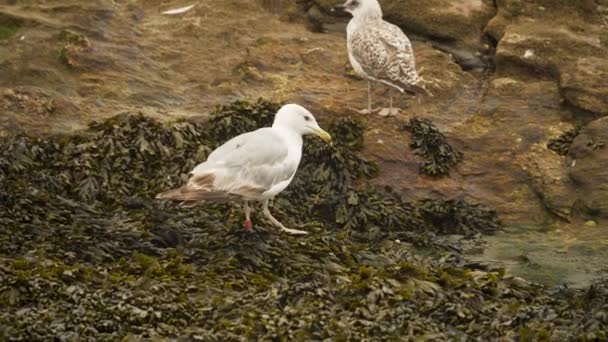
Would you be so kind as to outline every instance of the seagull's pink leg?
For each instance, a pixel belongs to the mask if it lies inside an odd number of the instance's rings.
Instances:
[[[244,202],[244,207],[246,219],[243,223],[243,227],[244,227],[246,231],[251,231],[253,226],[252,222],[250,218],[250,214],[251,210],[248,204],[248,202],[246,199]]]

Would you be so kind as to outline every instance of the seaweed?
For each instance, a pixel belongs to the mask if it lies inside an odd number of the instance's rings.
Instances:
[[[568,155],[570,147],[575,139],[579,134],[580,130],[578,129],[573,129],[565,132],[556,138],[550,139],[547,144],[547,148],[562,156]]]
[[[410,143],[410,147],[416,150],[415,154],[423,158],[423,162],[420,166],[420,173],[436,177],[449,175],[450,170],[462,160],[463,154],[452,147],[448,142],[446,138],[434,125],[430,120],[414,117],[403,127],[412,133],[412,138]]]
[[[206,157],[214,147],[237,134],[269,124],[278,105],[261,99],[255,103],[239,102],[218,108],[205,120],[161,123],[139,114],[124,113],[103,122],[92,123],[89,129],[76,135],[32,136],[18,132],[0,139],[0,297],[0,340],[111,340],[170,339],[214,341],[221,340],[347,340],[421,338],[445,340],[494,339],[502,337],[605,338],[607,285],[603,281],[587,291],[567,290],[558,294],[500,272],[463,266],[463,258],[434,236],[438,234],[491,232],[498,223],[494,212],[462,201],[428,200],[408,203],[392,189],[373,187],[368,180],[378,169],[358,153],[364,127],[351,118],[339,118],[327,124],[337,143],[331,147],[315,138],[307,138],[301,166],[292,184],[273,201],[273,213],[290,226],[301,226],[312,233],[303,239],[280,234],[255,211],[253,233],[241,229],[242,211],[239,204],[210,204],[189,209],[153,200],[155,192],[182,184],[191,168]],[[420,256],[412,245],[423,246],[430,256]]]
[[[418,206],[422,212],[422,216],[436,229],[443,234],[455,234],[470,235],[480,233],[490,234],[499,229],[501,225],[497,212],[493,210],[485,208],[482,205],[469,203],[463,200],[454,200],[426,199],[419,201]]]
[[[65,65],[74,68],[80,66],[79,60],[79,55],[84,51],[90,50],[91,44],[89,40],[85,35],[69,30],[62,30],[58,36],[59,43],[58,56],[59,61]]]

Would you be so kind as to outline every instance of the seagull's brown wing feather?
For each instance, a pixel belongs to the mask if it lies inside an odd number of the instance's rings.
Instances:
[[[374,25],[365,25],[361,28],[353,33],[350,44],[352,54],[365,73],[376,80],[406,91],[418,94],[429,94],[424,87],[419,86],[420,78],[416,70],[416,62],[411,43],[405,34],[396,26],[385,21],[381,21]]]

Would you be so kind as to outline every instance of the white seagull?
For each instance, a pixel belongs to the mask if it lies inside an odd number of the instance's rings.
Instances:
[[[382,10],[377,0],[348,0],[342,6],[336,6],[352,14],[352,18],[349,22],[347,28],[347,48],[350,62],[356,74],[368,81],[368,108],[360,112],[367,114],[372,112],[371,97],[371,81],[380,82],[390,86],[390,107],[382,109],[379,114],[383,116],[396,115],[400,109],[392,107],[392,88],[418,95],[423,94],[433,96],[424,86],[424,81],[416,72],[415,58],[410,41],[400,28],[382,19]]]
[[[249,201],[262,201],[264,215],[283,231],[292,234],[308,234],[305,231],[287,228],[271,215],[268,207],[269,201],[286,188],[293,179],[301,159],[303,142],[302,136],[306,134],[315,134],[325,141],[331,144],[331,137],[327,132],[320,128],[312,114],[306,109],[296,104],[286,104],[276,113],[272,127],[266,127],[234,137],[213,151],[204,162],[198,165],[191,171],[188,183],[179,188],[160,193],[155,198],[182,201],[190,207],[207,201],[225,202],[241,198],[244,202],[245,220],[243,225],[246,230],[252,230]]]

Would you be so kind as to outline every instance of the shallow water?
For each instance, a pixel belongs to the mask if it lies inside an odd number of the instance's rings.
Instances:
[[[608,267],[605,262],[608,258],[608,231],[604,225],[578,224],[559,224],[548,226],[513,225],[505,227],[503,231],[483,238],[487,243],[483,251],[471,250],[467,254],[472,260],[497,267],[505,267],[508,273],[548,286],[555,286],[565,284],[569,287],[580,288],[588,285],[595,280],[604,277],[608,274]]]

